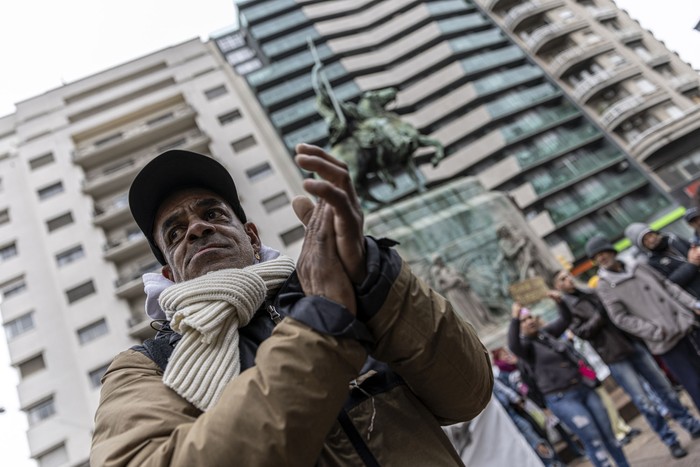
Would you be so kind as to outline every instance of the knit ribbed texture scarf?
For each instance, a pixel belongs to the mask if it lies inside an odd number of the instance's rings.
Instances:
[[[248,323],[264,301],[267,295],[272,295],[284,282],[294,270],[294,261],[285,255],[241,269],[228,269],[212,272],[200,277],[173,285],[163,291],[159,300],[172,329],[182,335],[168,362],[163,378],[165,384],[202,411],[206,411],[217,402],[226,384],[240,373],[239,337],[238,329]]]

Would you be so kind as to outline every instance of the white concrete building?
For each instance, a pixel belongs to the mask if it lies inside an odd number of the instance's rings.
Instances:
[[[88,455],[100,378],[113,356],[152,333],[143,311],[142,272],[160,269],[144,238],[129,215],[126,196],[129,184],[141,166],[163,150],[178,147],[213,155],[228,167],[237,183],[245,212],[258,226],[263,242],[296,257],[304,229],[287,206],[293,196],[301,191],[301,176],[247,87],[209,44],[193,39],[18,103],[16,113],[0,119],[0,306],[12,363],[20,372],[19,398],[29,422],[28,438],[32,457],[43,467],[88,465]]]

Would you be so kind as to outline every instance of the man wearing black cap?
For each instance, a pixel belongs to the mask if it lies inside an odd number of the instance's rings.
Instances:
[[[362,237],[363,216],[346,167],[316,146],[299,145],[296,160],[300,167],[319,176],[304,182],[305,191],[319,199],[315,206],[308,198],[295,198],[293,208],[307,230],[298,263],[263,246],[254,223],[248,222],[229,173],[213,159],[185,151],[168,151],[147,164],[135,179],[130,190],[130,204],[133,215],[163,268],[162,288],[149,291],[149,300],[165,318],[158,336],[117,356],[104,377],[91,451],[92,466],[157,465],[210,466],[221,465],[270,466],[337,465],[462,465],[439,425],[471,419],[489,402],[493,381],[488,356],[472,327],[461,322],[447,302],[414,276],[387,241]]]
[[[700,409],[700,334],[695,326],[696,314],[700,314],[700,304],[697,299],[676,284],[668,280],[648,264],[623,261],[619,258],[613,245],[605,237],[597,236],[590,239],[586,245],[586,253],[599,267],[599,280],[595,291],[602,301],[612,322],[622,330],[641,339],[652,354],[658,355],[688,392],[698,409]]]

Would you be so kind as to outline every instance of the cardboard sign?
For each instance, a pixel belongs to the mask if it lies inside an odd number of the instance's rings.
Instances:
[[[538,302],[547,297],[547,293],[549,288],[542,277],[535,277],[514,283],[512,283],[509,287],[510,294],[514,301],[518,302],[524,306],[528,306]]]

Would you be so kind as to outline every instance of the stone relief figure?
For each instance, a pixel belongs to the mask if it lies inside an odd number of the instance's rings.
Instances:
[[[398,91],[395,87],[364,92],[357,103],[340,101],[334,93],[323,71],[323,66],[311,41],[309,46],[314,57],[315,64],[312,70],[312,83],[316,96],[316,105],[319,113],[327,123],[332,153],[347,164],[354,185],[361,199],[384,205],[384,202],[373,197],[369,191],[369,177],[373,175],[393,188],[396,188],[395,172],[404,169],[420,192],[425,190],[424,183],[420,178],[413,157],[414,152],[421,147],[431,146],[436,149],[431,162],[435,167],[444,156],[444,148],[440,142],[422,134],[412,125],[401,120],[397,114],[386,109],[389,104],[395,100]]]
[[[488,309],[481,301],[471,288],[465,277],[457,271],[445,264],[443,258],[439,255],[434,255],[430,271],[430,277],[436,288],[439,291],[449,300],[457,314],[463,319],[473,325],[476,330],[478,331],[495,322],[494,321]]]
[[[516,276],[515,281],[519,281],[539,276],[547,279],[549,270],[545,264],[541,261],[536,246],[525,235],[521,235],[517,230],[505,225],[501,225],[497,230],[498,243],[505,259],[516,267]]]

